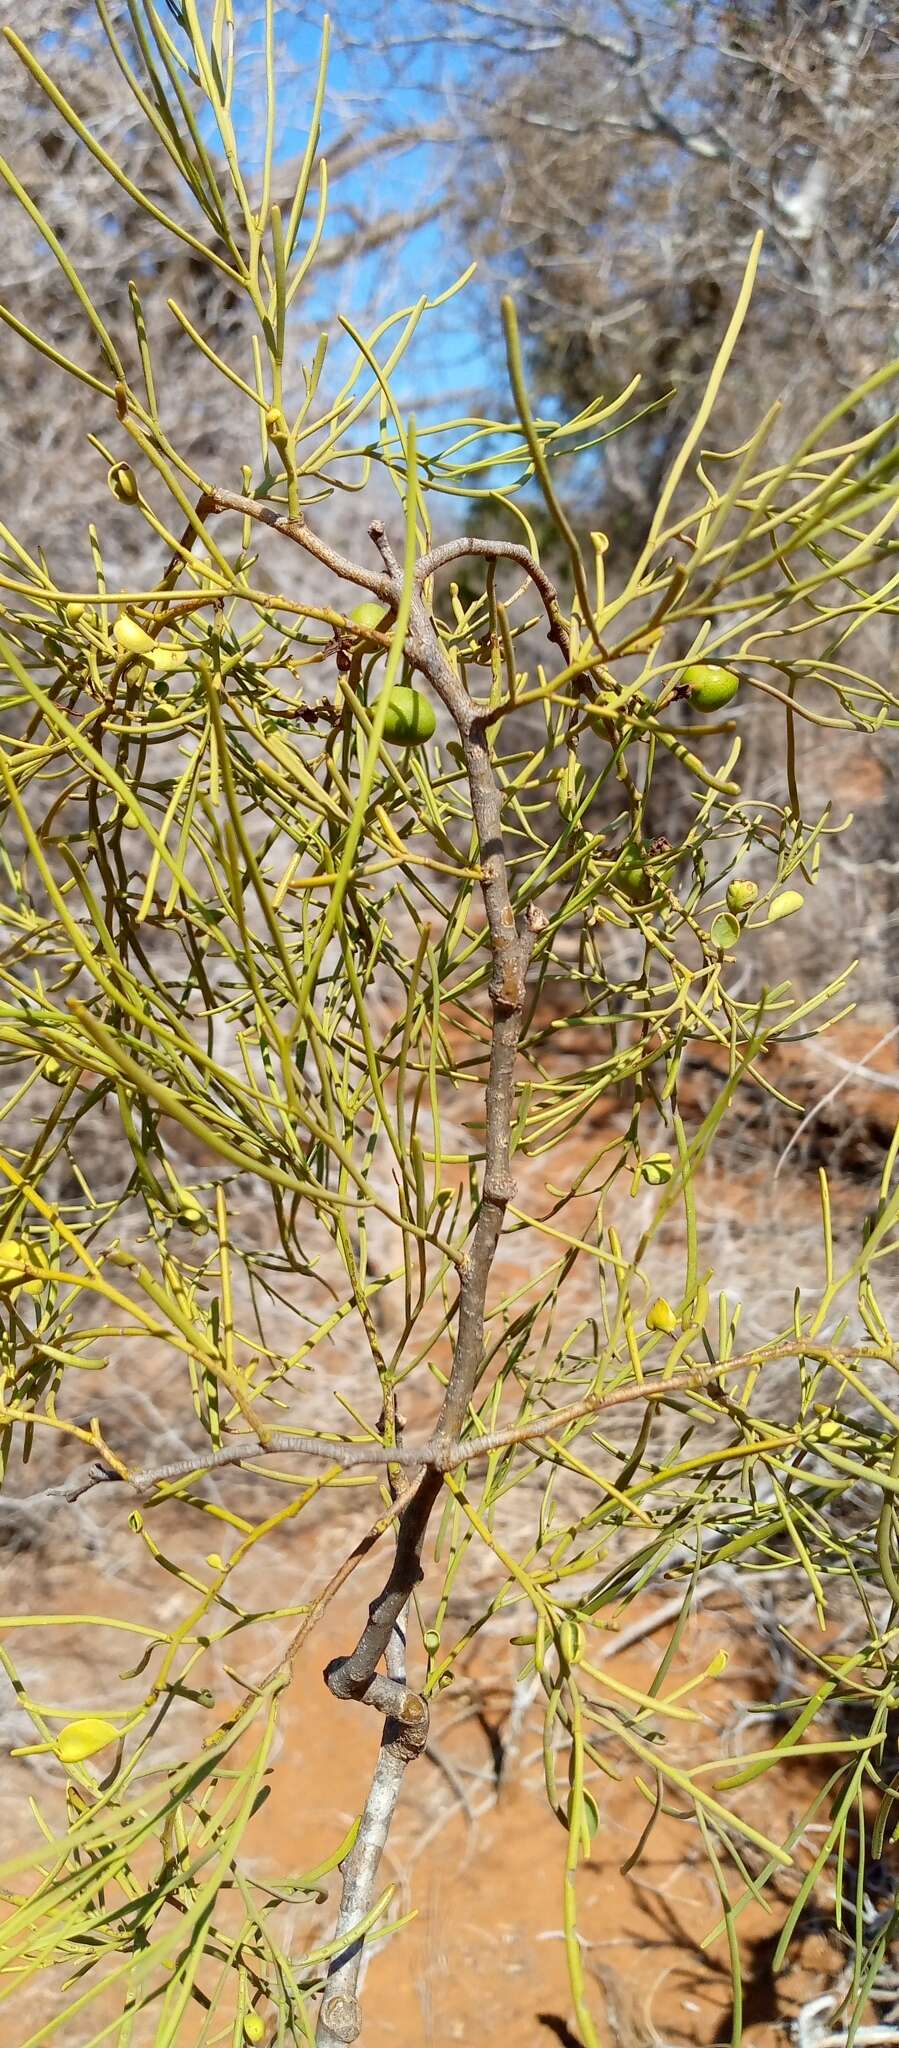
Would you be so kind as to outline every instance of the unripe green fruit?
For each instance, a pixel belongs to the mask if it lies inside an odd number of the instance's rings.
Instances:
[[[632,902],[641,903],[646,900],[650,892],[650,883],[643,856],[635,847],[627,850],[616,868],[613,879],[618,891]]]
[[[789,890],[778,895],[771,904],[768,914],[767,922],[773,922],[792,915],[801,909],[804,904],[804,897],[799,891]]]
[[[117,462],[108,471],[108,485],[113,495],[120,503],[132,505],[139,502],[140,493],[137,477],[129,463]]]
[[[712,924],[710,935],[713,944],[723,951],[736,945],[741,937],[741,927],[737,918],[727,912],[717,914]]]
[[[436,716],[433,705],[421,692],[404,685],[397,685],[391,691],[383,728],[383,736],[389,743],[409,746],[422,744],[432,737],[436,729]],[[381,701],[380,696],[371,707],[375,714]]]
[[[642,1178],[648,1185],[665,1185],[671,1180],[674,1170],[673,1162],[669,1154],[661,1153],[649,1157],[641,1162],[639,1171]]]
[[[265,2033],[265,2025],[261,2018],[252,2012],[244,2018],[244,2033],[247,2040],[254,2044],[262,2041]]]
[[[635,841],[626,846],[615,869],[612,879],[614,887],[631,902],[638,904],[646,903],[659,883],[667,883],[675,864],[673,860],[651,864],[650,849]]]
[[[693,705],[704,711],[715,711],[721,709],[733,699],[740,686],[740,678],[731,670],[719,665],[699,663],[688,666],[683,673],[682,682],[688,688]]]
[[[726,890],[726,900],[728,908],[732,913],[739,915],[751,909],[759,896],[759,886],[753,880],[732,880]]]
[[[354,624],[364,632],[381,629],[387,608],[384,604],[370,601],[357,606],[350,615]]]
[[[92,627],[96,622],[96,614],[93,608],[85,602],[74,600],[65,605],[65,617],[68,624],[73,627],[77,627],[81,623]]]

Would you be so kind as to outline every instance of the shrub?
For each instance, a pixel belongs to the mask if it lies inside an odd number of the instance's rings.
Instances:
[[[710,454],[703,438],[741,329],[758,254],[637,558],[622,563],[599,532],[585,549],[563,510],[565,464],[580,473],[640,407],[632,389],[559,424],[532,414],[513,306],[504,313],[514,417],[417,427],[400,409],[393,374],[429,309],[424,298],[364,339],[345,321],[353,358],[329,383],[326,342],[298,365],[291,328],[322,232],[325,180],[311,225],[321,89],[292,199],[273,203],[274,64],[259,179],[242,174],[228,10],[203,27],[188,0],[177,31],[150,9],[115,50],[206,224],[190,246],[245,296],[257,326],[252,358],[236,364],[197,330],[193,343],[231,387],[241,469],[200,469],[168,438],[136,285],[115,335],[58,246],[84,336],[64,365],[96,394],[98,452],[114,496],[157,547],[157,580],[139,590],[104,565],[102,491],[83,575],[5,531],[2,568],[7,900],[0,1041],[11,1076],[0,1227],[4,1465],[18,1512],[62,1541],[80,1499],[103,1499],[106,1541],[135,1585],[132,1617],[70,1615],[59,1628],[96,1637],[97,1693],[52,1706],[3,1648],[31,1749],[50,1757],[45,1828],[6,1866],[3,1946],[12,2000],[58,1964],[72,1982],[55,2024],[174,2042],[190,2010],[191,2040],[351,2041],[365,1935],[387,1927],[379,1854],[402,1783],[472,1633],[499,1616],[546,1697],[547,1793],[565,1831],[565,1928],[574,2013],[585,2044],[596,2040],[577,1942],[576,1873],[601,1815],[604,1744],[623,1750],[652,1812],[674,1805],[702,1841],[732,1940],[746,1898],[795,1859],[804,1830],[759,1832],[726,1793],[816,1743],[829,1754],[826,1837],[799,1871],[781,1952],[820,1870],[868,1812],[874,1855],[892,1827],[892,1791],[876,1765],[895,1698],[897,1418],[887,1390],[895,1352],[877,1290],[899,1217],[894,1142],[860,1243],[838,1257],[821,1173],[822,1280],[762,1342],[741,1349],[731,1277],[708,1270],[697,1224],[697,1178],[747,1090],[778,1091],[778,1047],[834,1016],[849,964],[827,959],[814,992],[764,984],[764,935],[789,915],[809,921],[832,819],[805,815],[794,767],[797,723],[872,734],[895,721],[895,695],[852,664],[855,625],[894,604],[895,426],[853,435],[849,396],[781,463],[766,465],[767,421],[743,448]],[[831,1585],[855,1584],[869,1625],[850,1656],[818,1644],[819,1691],[738,1768],[679,1763],[668,1668],[701,1575],[724,1560],[761,1574],[788,1557],[805,1576],[823,1623]],[[307,1871],[300,1820],[290,1879],[261,1877],[243,1842],[264,1793],[293,1662],[338,1591],[373,1552],[383,1577],[353,1645],[326,1668],[329,1690],[384,1717],[371,1790],[354,1831]],[[665,1569],[683,1583],[681,1616],[650,1693],[612,1683],[596,1637]],[[764,699],[780,800],[740,782],[740,700]],[[325,1512],[345,1552],[315,1592],[299,1594],[295,1528]],[[519,520],[520,542],[433,533],[486,494]],[[340,1862],[344,1889],[334,1936],[297,1944],[297,1913]],[[741,697],[693,731],[686,668],[738,675]],[[684,829],[650,837],[646,809],[659,763],[677,772]],[[700,1120],[680,1098],[686,1062],[699,1047],[718,1061],[717,1099]],[[530,516],[538,496],[568,565],[558,590],[539,564]],[[847,1534],[831,1510],[856,1479],[872,1481],[877,1508]],[[814,1720],[840,1702],[863,1708],[865,1729],[849,1742]],[[127,1626],[142,1644],[135,1667],[115,1680],[107,1641]],[[369,1494],[368,1527],[343,1536],[346,1488]],[[460,1629],[454,1599],[468,1574],[477,1616]],[[556,1053],[561,1016],[582,1047],[574,1064]],[[776,1418],[762,1425],[770,1376],[783,1362]],[[103,146],[65,101],[61,111],[100,160]],[[33,77],[55,92],[40,62],[7,32]],[[260,1643],[269,1624],[279,1644],[266,1676]],[[329,1360],[344,1418],[335,1430]]]

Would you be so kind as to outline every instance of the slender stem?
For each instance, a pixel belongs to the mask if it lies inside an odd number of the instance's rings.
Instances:
[[[894,1366],[894,1354],[885,1346],[827,1347],[799,1337],[666,1375],[660,1375],[607,1392],[595,1391],[570,1404],[484,1434],[438,1443],[435,1434],[419,1444],[397,1445],[375,1440],[357,1443],[317,1438],[302,1433],[281,1430],[243,1436],[217,1450],[204,1450],[195,1456],[127,1473],[97,1460],[60,1484],[23,1497],[23,1507],[72,1503],[101,1483],[125,1484],[139,1494],[158,1486],[270,1455],[298,1455],[345,1470],[383,1464],[413,1471],[431,1469],[442,1475],[493,1455],[495,1451],[553,1436],[578,1421],[635,1403],[649,1404],[697,1391],[725,1374],[744,1373],[801,1355],[828,1364],[850,1366],[872,1358]]]

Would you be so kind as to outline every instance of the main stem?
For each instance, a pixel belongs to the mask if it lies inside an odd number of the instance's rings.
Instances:
[[[421,598],[415,598],[407,645],[410,660],[426,676],[454,716],[459,727],[478,844],[492,964],[489,988],[492,1024],[487,1086],[484,1182],[471,1247],[461,1260],[456,1332],[451,1370],[432,1440],[435,1448],[448,1447],[460,1438],[484,1362],[484,1327],[488,1284],[508,1204],[516,1189],[511,1170],[515,1065],[525,1005],[527,969],[537,936],[546,926],[545,914],[531,905],[519,930],[511,900],[502,827],[501,794],[477,711],[451,669]],[[421,1555],[427,1527],[443,1483],[441,1472],[429,1468],[400,1517],[391,1572],[370,1607],[368,1619],[353,1651],[328,1665],[325,1679],[334,1696],[380,1704],[375,1695],[389,1682],[376,1676],[383,1657],[391,1664],[391,1645],[413,1590],[422,1577]],[[401,1719],[392,1709],[385,1724],[378,1761],[353,1852],[346,1866],[337,1933],[349,1932],[373,1905],[378,1866],[406,1766],[426,1745],[427,1703],[402,1684]],[[357,2039],[362,2024],[356,1991],[363,1945],[352,1941],[332,1959],[316,2035],[317,2048],[334,2048]]]
[[[447,1450],[460,1439],[484,1364],[484,1326],[488,1284],[508,1204],[516,1189],[511,1170],[515,1064],[524,1014],[527,970],[537,937],[548,926],[544,912],[530,904],[519,929],[511,898],[502,824],[502,798],[486,735],[489,714],[474,704],[449,663],[422,594],[428,578],[462,553],[511,558],[525,568],[544,604],[550,636],[568,659],[568,641],[553,585],[522,547],[466,539],[433,551],[418,564],[404,652],[411,667],[422,674],[453,717],[460,735],[480,858],[482,888],[492,961],[489,989],[493,1020],[487,1085],[484,1181],[471,1246],[460,1260],[456,1334],[450,1375],[432,1438],[433,1448]],[[336,2048],[357,2039],[362,2025],[357,1992],[364,1943],[351,1934],[373,1905],[379,1865],[405,1769],[427,1742],[428,1703],[405,1685],[405,1656],[398,1653],[402,1618],[422,1574],[421,1555],[426,1530],[444,1480],[439,1470],[428,1468],[399,1516],[392,1567],[353,1651],[328,1665],[325,1681],[336,1698],[363,1700],[386,1715],[379,1756],[354,1848],[346,1862],[337,1934],[349,1938],[332,1959],[316,2034],[317,2048]],[[305,550],[338,576],[367,589],[396,610],[402,595],[402,574],[381,522],[368,529],[383,563],[383,573],[362,568],[321,540],[305,522],[248,497],[213,487],[200,500],[198,519],[229,510],[265,523]]]

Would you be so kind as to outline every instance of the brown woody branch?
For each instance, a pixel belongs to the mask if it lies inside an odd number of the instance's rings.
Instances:
[[[520,543],[461,537],[433,549],[418,562],[415,578],[419,587],[438,570],[466,557],[477,556],[487,560],[507,559],[522,567],[541,597],[549,620],[549,637],[558,646],[567,665],[570,659],[570,638],[559,603],[555,586],[525,546]]]

